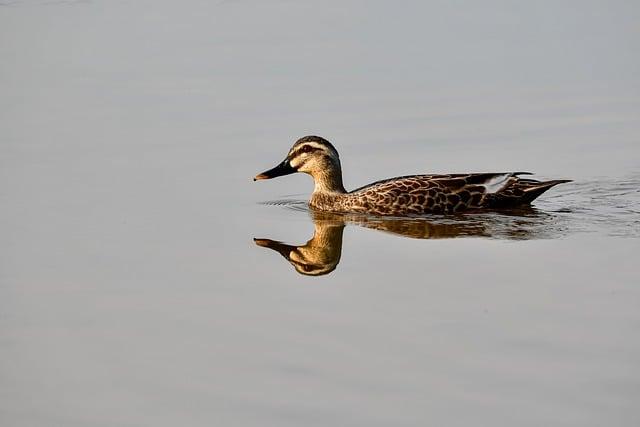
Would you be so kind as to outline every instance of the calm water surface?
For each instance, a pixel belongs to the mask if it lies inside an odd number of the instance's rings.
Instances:
[[[0,421],[6,426],[469,426],[631,426],[640,423],[640,266],[640,56],[639,8],[632,2],[409,2],[398,5],[377,2],[197,1],[15,1],[0,1],[0,235]],[[251,177],[281,160],[296,137],[317,133],[331,140],[340,152],[348,189],[380,179],[409,173],[530,170],[540,179],[569,178],[575,181],[550,190],[531,209],[474,215],[396,219],[314,214],[304,207],[312,182],[300,174],[254,184]]]

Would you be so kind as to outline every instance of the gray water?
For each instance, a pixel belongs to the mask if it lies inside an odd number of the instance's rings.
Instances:
[[[0,5],[0,311],[0,422],[7,426],[469,426],[631,426],[640,423],[640,266],[640,9],[636,2],[480,2],[104,1],[1,0]],[[339,149],[347,188],[355,188],[379,179],[414,173],[530,170],[540,179],[568,178],[575,181],[552,189],[526,211],[409,219],[316,216],[303,205],[312,187],[309,177],[297,175],[253,183],[252,176],[280,162],[297,137],[319,133]],[[315,232],[328,237],[319,247],[309,243]],[[303,274],[320,267],[323,275]]]

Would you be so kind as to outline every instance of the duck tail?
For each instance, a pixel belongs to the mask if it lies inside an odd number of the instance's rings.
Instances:
[[[534,181],[525,188],[524,189],[524,196],[522,196],[521,201],[523,203],[530,203],[542,194],[551,188],[559,184],[563,183],[572,182],[572,180],[564,179],[554,180],[549,181],[541,182]],[[521,184],[525,184],[527,180],[520,180]]]

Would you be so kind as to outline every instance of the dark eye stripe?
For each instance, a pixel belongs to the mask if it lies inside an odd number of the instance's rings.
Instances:
[[[323,151],[321,148],[315,147],[309,145],[305,145],[291,154],[292,159],[299,155],[303,153],[309,153],[319,151]]]

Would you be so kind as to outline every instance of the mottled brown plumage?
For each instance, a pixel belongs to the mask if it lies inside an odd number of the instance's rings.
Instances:
[[[349,192],[344,189],[340,162],[337,150],[325,139],[315,136],[307,136],[296,142],[283,162],[274,168],[259,175],[254,179],[267,179],[296,172],[308,173],[314,178],[315,186],[309,203],[312,208],[323,211],[343,213],[366,213],[370,214],[399,216],[429,214],[449,214],[469,210],[508,208],[528,204],[551,187],[571,180],[540,181],[519,177],[530,173],[524,172],[482,173],[436,175],[414,175],[392,178],[376,182]]]

